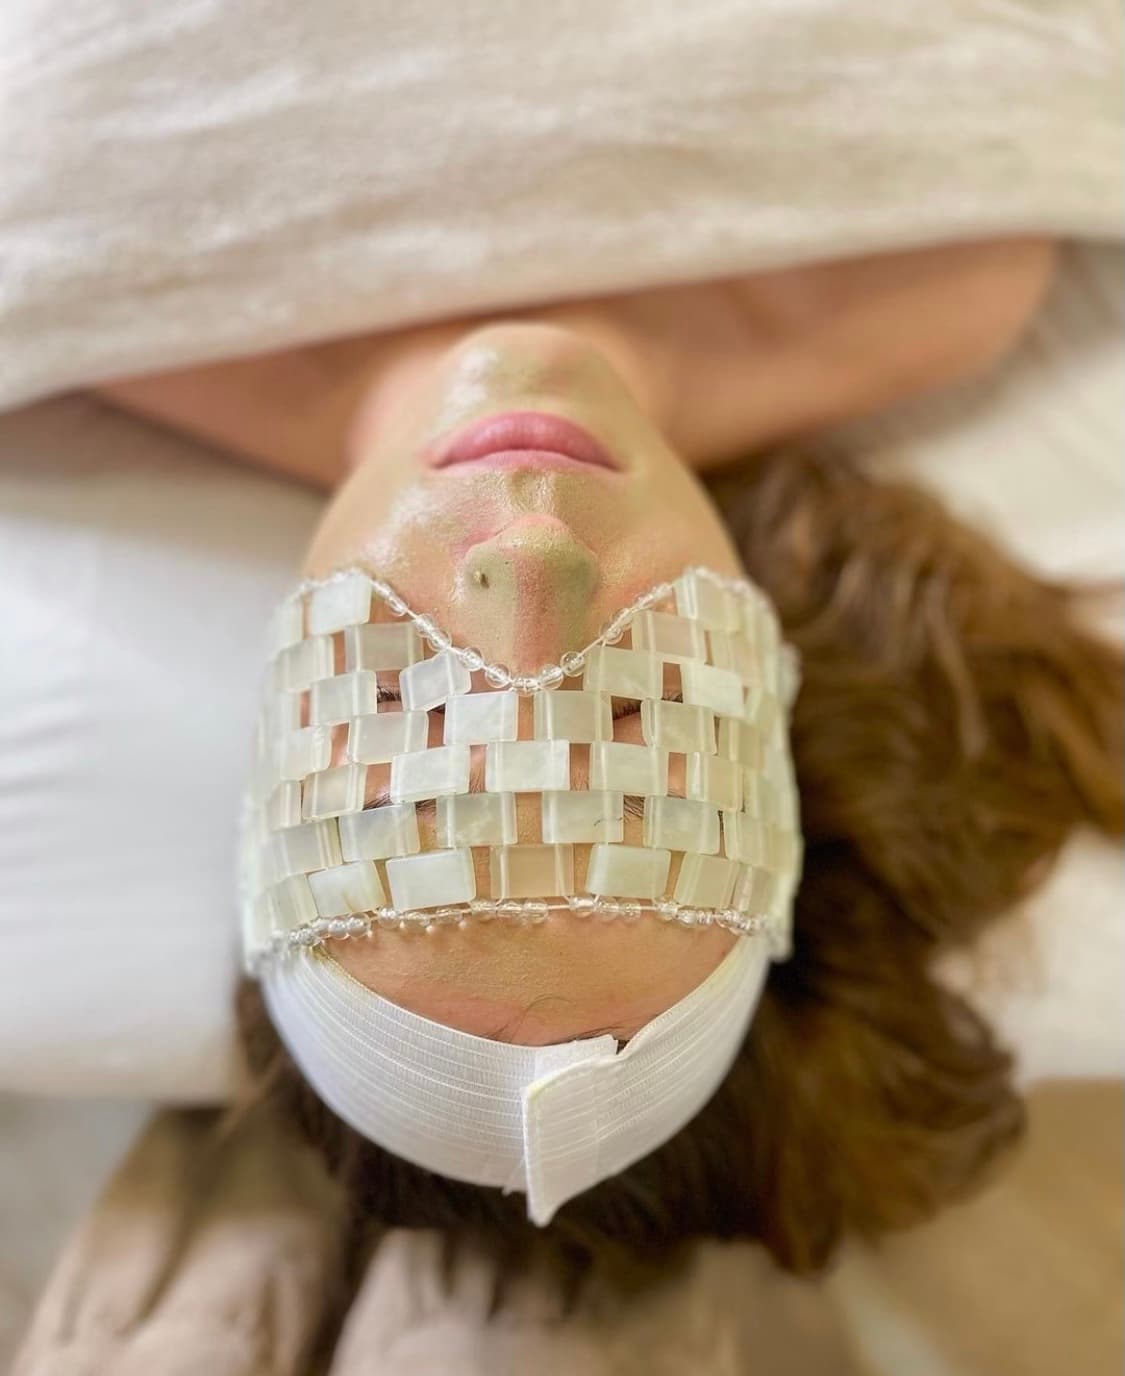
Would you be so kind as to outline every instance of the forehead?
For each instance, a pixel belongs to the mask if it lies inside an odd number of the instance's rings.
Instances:
[[[774,612],[752,585],[693,569],[623,607],[590,644],[576,647],[532,675],[517,675],[452,640],[428,614],[409,608],[386,583],[355,570],[301,587],[274,619],[244,843],[248,949],[255,952],[370,930],[374,922],[424,927],[497,913],[514,920],[541,921],[551,910],[650,912],[670,920],[754,930],[789,901],[799,845],[786,716],[791,685]]]

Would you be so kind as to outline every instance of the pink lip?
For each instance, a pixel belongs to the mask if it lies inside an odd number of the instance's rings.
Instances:
[[[528,467],[562,469],[586,469],[593,467],[616,472],[619,466],[604,447],[580,426],[553,413],[528,411],[506,413],[477,421],[457,434],[452,441],[437,449],[428,461],[435,469],[468,463],[481,463],[491,467]]]

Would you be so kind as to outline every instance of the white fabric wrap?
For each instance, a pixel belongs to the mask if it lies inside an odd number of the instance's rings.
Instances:
[[[620,1051],[610,1035],[542,1047],[519,1046],[488,1040],[441,1025],[397,1006],[356,982],[329,956],[305,950],[270,966],[262,982],[271,1017],[304,1075],[322,1099],[356,1131],[395,1154],[436,1173],[475,1184],[526,1192],[531,1221],[545,1226],[564,1202],[633,1164],[673,1136],[703,1107],[725,1076],[741,1044],[759,998],[768,966],[767,943],[742,937],[715,971],[688,995],[642,1028]]]
[[[576,298],[895,247],[1016,232],[1118,236],[1121,216],[1120,5],[1111,0],[967,0],[959,5],[892,4],[885,0],[697,0],[689,6],[570,0],[565,7],[477,0],[245,5],[198,0],[149,7],[132,0],[3,0],[0,28],[0,407],[99,379],[566,296]]]

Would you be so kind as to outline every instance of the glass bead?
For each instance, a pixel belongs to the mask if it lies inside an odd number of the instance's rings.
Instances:
[[[624,794],[602,791],[544,791],[541,800],[541,826],[543,841],[554,844],[567,843],[622,842],[624,834]]]
[[[420,849],[420,839],[415,806],[412,802],[387,805],[341,816],[338,823],[342,857],[344,861],[373,860],[417,853]]]
[[[469,745],[449,745],[432,747],[394,757],[391,763],[390,796],[393,802],[410,802],[435,798],[439,796],[469,791],[471,758]]]
[[[446,704],[444,720],[444,740],[446,744],[483,744],[493,741],[514,741],[518,734],[518,697],[516,691],[505,691],[468,693],[450,698]]]
[[[411,856],[388,859],[386,863],[387,878],[393,902],[398,910],[421,909],[471,901],[477,895],[471,850],[464,848],[432,851]]]
[[[665,795],[668,790],[668,758],[666,752],[651,747],[618,742],[596,742],[590,746],[590,788],[643,796]]]
[[[635,649],[650,651],[665,661],[681,663],[690,660],[703,661],[706,655],[706,640],[702,626],[697,621],[663,612],[641,611],[633,624],[632,644]]]
[[[637,600],[636,604],[639,610],[648,609],[661,602],[673,592],[670,584],[659,584],[644,593]]]
[[[347,670],[393,671],[406,668],[420,661],[423,656],[421,640],[412,622],[366,625],[349,628],[344,632],[345,662]]]
[[[629,626],[631,617],[618,615],[604,629],[599,638],[602,643],[610,645],[615,644],[620,641]]]
[[[330,634],[369,620],[371,601],[371,583],[367,576],[359,573],[352,573],[331,580],[313,591],[308,599],[308,626],[311,635]]]
[[[494,688],[506,688],[510,686],[512,681],[512,676],[506,665],[499,664],[495,665],[489,664],[484,667],[484,676],[487,683]]]
[[[658,698],[662,696],[662,667],[660,661],[648,651],[600,646],[590,653],[586,665],[583,680],[584,689],[632,699]]]
[[[730,902],[740,867],[735,861],[714,855],[684,854],[674,894],[675,900],[680,903],[703,908],[723,908]]]
[[[340,864],[342,859],[339,835],[336,820],[329,819],[292,826],[278,832],[271,838],[270,847],[274,874],[279,878],[326,869]]]
[[[537,685],[541,689],[553,689],[563,682],[565,674],[560,665],[546,665],[541,667],[536,676]]]
[[[641,724],[643,738],[647,744],[668,752],[685,753],[714,753],[716,748],[715,716],[709,708],[674,702],[651,699],[641,702]]]
[[[309,879],[310,888],[319,914],[323,917],[334,918],[375,910],[384,902],[385,894],[375,866],[370,860],[341,865],[312,875]]]
[[[744,698],[743,687],[738,675],[731,671],[696,662],[685,662],[680,666],[683,703],[709,708],[719,715],[742,717],[744,710]]]
[[[396,755],[403,755],[426,749],[429,716],[424,712],[402,711],[355,717],[350,723],[347,750],[348,759],[356,763],[369,764],[390,763]]]
[[[538,686],[537,681],[534,675],[518,675],[512,678],[512,687],[517,693],[524,694],[531,694],[537,691]]]
[[[570,747],[567,741],[518,741],[490,743],[486,748],[485,771],[485,787],[488,792],[523,792],[567,789],[570,785]]]
[[[544,898],[570,895],[574,890],[574,873],[573,850],[569,845],[532,844],[494,847],[490,855],[491,892],[494,899]]]
[[[514,793],[464,793],[439,798],[436,805],[436,836],[439,847],[451,847],[513,845],[518,836]]]
[[[468,671],[452,652],[445,651],[428,660],[421,661],[402,670],[399,676],[399,690],[404,710],[430,710],[444,704],[451,696],[470,692],[471,677]]]
[[[377,704],[377,676],[369,670],[348,672],[314,682],[310,688],[309,719],[311,725],[324,725],[339,724],[361,715],[375,713]]]
[[[470,647],[458,651],[460,660],[471,673],[481,670],[484,666],[485,661],[481,652],[477,648]]]
[[[327,726],[303,728],[284,737],[279,748],[279,771],[282,780],[300,781],[309,775],[327,768],[331,757],[331,731]]]
[[[743,769],[737,762],[714,755],[688,755],[684,790],[686,799],[708,802],[719,808],[733,811],[740,807]]]
[[[585,657],[581,652],[570,651],[562,655],[559,664],[565,675],[569,677],[576,677],[584,671]]]
[[[654,899],[662,893],[666,885],[670,866],[671,855],[669,851],[628,845],[602,844],[592,846],[589,858],[585,887],[591,894],[640,899]]]
[[[320,819],[360,810],[363,806],[367,767],[350,764],[322,770],[307,777],[302,787],[302,816],[306,819]]]
[[[573,743],[588,743],[599,740],[613,740],[612,700],[605,694],[576,691],[548,691],[536,695],[533,705],[533,732],[536,739],[567,740]]]
[[[645,846],[703,854],[716,854],[719,849],[720,834],[718,809],[701,802],[669,797],[646,797],[645,802],[643,840]]]
[[[306,690],[317,680],[330,677],[334,669],[334,657],[332,639],[326,635],[300,641],[285,648],[274,659],[272,673],[273,686],[276,691],[297,692]]]

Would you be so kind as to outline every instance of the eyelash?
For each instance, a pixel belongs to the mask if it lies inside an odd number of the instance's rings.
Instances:
[[[639,713],[639,706],[635,701],[628,699],[621,699],[616,702],[612,710],[612,719],[617,721]],[[377,702],[401,702],[400,694],[394,690],[381,685],[377,689]],[[677,693],[666,697],[664,701],[677,702],[682,701],[682,695]],[[443,707],[432,710],[443,711]]]

